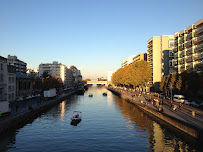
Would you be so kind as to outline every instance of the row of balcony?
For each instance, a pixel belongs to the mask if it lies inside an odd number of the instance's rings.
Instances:
[[[203,59],[203,52],[200,53],[196,54],[195,54],[194,58],[195,62],[197,60]]]
[[[193,41],[194,44],[198,44],[198,43],[203,41],[203,35],[199,37],[196,37]]]
[[[198,28],[195,32],[195,35],[197,35],[203,32],[203,27]]]
[[[194,50],[196,54],[198,52],[202,50],[203,50],[203,44],[198,45]]]

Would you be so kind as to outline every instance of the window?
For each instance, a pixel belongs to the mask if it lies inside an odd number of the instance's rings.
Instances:
[[[173,57],[174,55],[172,52],[172,50],[169,50],[169,57]]]
[[[174,46],[174,39],[170,39],[168,43],[169,43],[169,48],[175,47]]]
[[[172,60],[169,60],[169,67],[172,67]]]
[[[1,70],[3,70],[3,64],[1,62]]]
[[[14,77],[12,77],[12,82],[14,82]]]
[[[3,82],[4,80],[3,76],[4,78],[4,75],[2,73],[0,76],[0,81]]]
[[[11,81],[11,77],[9,77],[9,84]]]

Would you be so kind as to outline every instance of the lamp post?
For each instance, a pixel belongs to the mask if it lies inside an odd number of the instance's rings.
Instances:
[[[171,95],[171,105],[172,103],[172,91],[173,87],[174,86],[170,85]]]

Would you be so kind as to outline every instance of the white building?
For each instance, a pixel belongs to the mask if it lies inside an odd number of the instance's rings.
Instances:
[[[39,66],[39,76],[43,76],[41,75],[46,71],[51,75],[56,76],[56,77],[61,79],[64,84],[66,77],[66,66],[62,64],[55,61],[52,63],[41,63]]]
[[[76,84],[77,83],[82,82],[82,76],[80,70],[78,70],[75,66],[71,65],[69,69],[73,72],[73,76],[75,79]]]
[[[123,62],[122,60],[121,67],[123,68],[128,65],[132,63],[133,62],[133,58],[137,55],[133,55],[129,57],[127,57]]]
[[[113,71],[108,71],[108,76],[107,81],[110,82],[111,82],[112,74],[113,76]]]
[[[73,87],[74,80],[73,73],[70,69],[67,68],[66,71],[66,76],[65,85],[66,89],[69,89]]]

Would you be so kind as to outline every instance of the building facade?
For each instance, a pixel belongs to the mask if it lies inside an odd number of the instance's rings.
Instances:
[[[121,67],[122,68],[123,68],[128,65],[132,63],[133,62],[133,58],[137,56],[133,55],[129,57],[127,57],[123,62],[122,60]]]
[[[180,33],[176,32],[174,33],[175,43],[173,50],[174,55],[173,64],[173,65],[178,73],[180,73],[185,70],[190,71],[196,70],[197,71],[202,72],[203,60],[203,19],[200,20],[194,24],[183,30]]]
[[[175,71],[172,66],[172,60],[173,58],[172,49],[174,45],[174,36],[172,35],[165,35],[157,37],[152,37],[151,39],[147,41],[147,63],[148,61],[152,70],[152,77],[148,83],[148,87],[153,87],[157,92],[159,89],[159,85],[163,76],[167,75],[171,72],[175,72]]]
[[[73,86],[74,80],[73,73],[70,69],[66,69],[66,74],[65,87],[67,89],[71,89]]]
[[[133,61],[131,62],[140,61],[147,61],[147,53],[141,53],[137,55],[132,59]]]
[[[42,76],[45,71],[49,73],[51,75],[56,76],[56,77],[61,79],[64,84],[66,77],[66,66],[62,64],[55,61],[53,63],[49,63],[43,64],[43,63],[39,65],[39,76]]]
[[[82,81],[82,76],[80,70],[79,70],[74,66],[72,65],[68,68],[72,71],[75,82],[76,83],[81,83]]]
[[[7,77],[8,79],[7,72],[7,59],[1,56],[0,57],[0,102],[3,101],[8,101],[8,82]]]
[[[21,73],[17,72],[16,75],[16,98],[24,98],[28,96],[31,96],[33,93],[33,87],[31,78],[30,78],[25,75]]]
[[[17,56],[12,56],[8,55],[7,61],[8,65],[12,65],[16,67],[16,72],[20,72],[21,73],[26,74],[27,68],[27,63],[24,62],[18,59]]]
[[[11,65],[7,65],[8,77],[8,99],[9,103],[11,101],[15,101],[16,99],[16,67]]]

